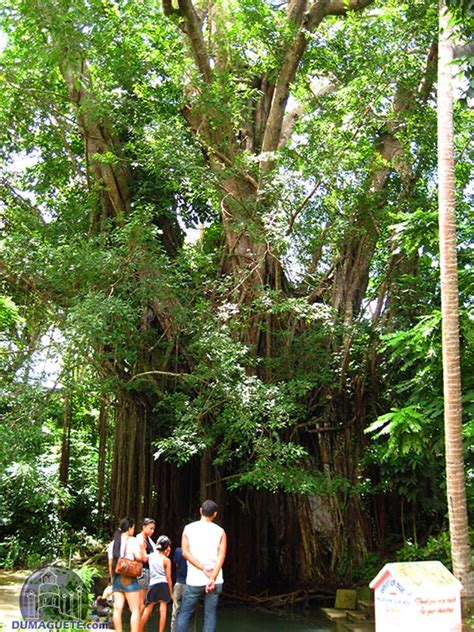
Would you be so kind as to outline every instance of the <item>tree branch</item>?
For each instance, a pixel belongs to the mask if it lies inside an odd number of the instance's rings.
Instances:
[[[163,11],[165,15],[169,17],[169,16],[176,15],[180,16],[181,14],[179,10],[173,7],[172,2],[172,0],[162,0]]]
[[[346,15],[350,11],[360,11],[376,1],[374,0],[320,0],[320,3],[327,4],[326,15],[334,15],[332,16]]]
[[[176,377],[188,376],[192,374],[186,373],[179,373],[167,371],[159,370],[151,370],[143,372],[133,375],[128,381],[130,382],[140,377],[148,375],[158,375]]]
[[[307,0],[290,0],[288,4],[287,15],[289,21],[295,23],[300,24],[303,18],[307,5]]]
[[[474,39],[466,44],[454,47],[454,58],[456,59],[464,57],[469,57],[474,56]]]
[[[290,138],[293,132],[296,122],[301,116],[303,113],[304,109],[301,104],[297,104],[291,111],[285,114],[282,125],[282,128],[279,141],[278,148],[284,147]]]
[[[180,14],[185,18],[186,24],[186,32],[196,64],[200,72],[206,83],[210,83],[212,79],[212,72],[209,62],[209,58],[201,27],[201,23],[191,0],[178,0]]]
[[[0,199],[6,203],[9,203],[1,197],[2,189],[6,191],[16,203],[26,210],[32,212],[40,222],[41,224],[45,225],[45,221],[39,208],[34,205],[30,200],[22,196],[8,180],[5,176],[0,176]]]
[[[428,54],[425,73],[419,91],[423,101],[426,103],[431,93],[437,73],[438,44],[436,40],[432,45]]]
[[[287,50],[277,80],[270,110],[265,129],[262,145],[262,153],[267,154],[275,151],[278,147],[282,130],[283,122],[290,91],[290,85],[294,80],[299,64],[308,44],[308,33],[313,32],[326,17],[332,15],[344,15],[349,11],[358,11],[373,3],[376,0],[324,0],[315,0],[309,10],[304,15],[297,33]],[[301,14],[302,4],[295,2],[292,6],[292,14],[298,18]],[[266,158],[261,163],[261,168],[267,171],[272,168],[274,162]]]
[[[295,107],[284,115],[278,148],[284,147],[293,134],[294,128],[297,121],[304,113],[304,108],[302,104],[296,103]],[[312,91],[315,98],[336,92],[337,88],[333,83],[322,87],[316,91]]]
[[[230,159],[222,152],[215,148],[207,146],[207,150],[209,154],[213,154],[224,164],[231,169],[235,169],[234,162]],[[250,174],[244,173],[237,174],[244,179],[256,190],[258,189],[258,184],[255,180]]]
[[[304,30],[300,30],[290,46],[287,52],[277,80],[269,113],[265,128],[262,145],[262,153],[274,152],[278,146],[285,112],[289,96],[291,82],[294,80],[299,63],[306,48],[307,42],[307,36]],[[273,165],[272,161],[265,160],[261,163],[261,167],[265,170],[270,169]]]

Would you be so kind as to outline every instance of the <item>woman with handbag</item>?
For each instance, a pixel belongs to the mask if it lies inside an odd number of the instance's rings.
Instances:
[[[140,599],[140,588],[137,577],[141,575],[142,569],[141,561],[143,554],[142,547],[134,536],[135,524],[134,519],[126,517],[120,521],[118,530],[115,531],[113,541],[109,544],[108,552],[109,575],[112,582],[113,596],[113,624],[116,632],[122,632],[122,615],[125,603],[127,602],[131,612],[130,627],[130,632],[139,632],[141,608]]]

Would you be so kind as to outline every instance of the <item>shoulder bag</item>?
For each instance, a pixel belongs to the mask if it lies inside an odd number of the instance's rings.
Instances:
[[[125,547],[124,556],[118,558],[115,570],[115,573],[119,575],[128,577],[137,578],[142,575],[142,563],[141,561],[126,559],[126,553],[128,542],[128,536]]]

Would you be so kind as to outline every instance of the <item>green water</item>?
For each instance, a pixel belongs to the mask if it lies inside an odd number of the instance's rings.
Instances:
[[[218,612],[218,619],[217,632],[328,632],[336,629],[320,611],[313,611],[307,615],[296,612],[286,615],[285,617],[261,612],[240,606],[227,606],[223,605]]]
[[[329,621],[320,610],[311,610],[306,613],[295,610],[292,614],[281,616],[259,611],[242,606],[220,604],[218,609],[217,632],[333,632],[337,630],[337,626]],[[154,612],[147,626],[147,632],[156,632],[158,625],[158,618]],[[198,617],[197,632],[201,632],[202,626],[202,609]],[[170,613],[169,612],[167,629],[169,630]]]

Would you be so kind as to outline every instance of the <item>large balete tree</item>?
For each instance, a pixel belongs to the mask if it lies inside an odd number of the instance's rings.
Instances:
[[[459,322],[458,275],[456,239],[456,190],[455,181],[453,97],[453,62],[454,58],[453,29],[446,3],[441,0],[439,6],[438,108],[438,167],[439,189],[439,221],[442,329],[443,374],[445,417],[446,476],[452,562],[454,575],[463,583],[463,596],[470,601],[474,596],[474,574],[472,566],[467,507],[462,434],[462,403]]]
[[[240,338],[248,346],[255,360],[266,359],[269,364],[277,352],[281,323],[264,308],[256,307],[264,293],[274,292],[284,299],[292,295],[277,241],[272,236],[264,217],[276,215],[277,198],[271,186],[279,164],[278,153],[284,150],[304,109],[298,102],[290,103],[291,90],[311,39],[325,20],[344,17],[373,5],[373,0],[336,0],[326,1],[290,0],[281,15],[283,23],[275,59],[268,56],[266,70],[253,69],[244,51],[232,51],[230,39],[237,2],[204,4],[190,0],[163,0],[163,12],[175,21],[184,34],[184,41],[194,68],[187,86],[189,97],[183,112],[189,126],[206,153],[209,165],[220,181],[221,223],[225,239],[221,271],[234,277],[234,288],[229,297],[241,311],[249,309],[249,317]],[[349,229],[351,235],[340,240],[338,258],[331,281],[323,292],[325,301],[331,303],[347,331],[342,342],[336,342],[334,351],[342,354],[341,385],[349,358],[350,329],[354,318],[359,314],[377,238],[372,205],[377,206],[376,196],[383,200],[389,170],[383,166],[369,171],[365,185],[370,199],[354,209],[354,222],[359,230]],[[335,527],[333,531],[331,569],[336,566],[345,548],[350,548],[353,556],[362,558],[366,549],[365,527],[358,497],[346,497],[342,505],[334,495],[328,504],[323,500],[324,511],[337,517],[334,524],[351,523],[349,540],[344,528]],[[354,436],[350,431],[337,438],[337,449],[328,432],[322,431],[317,440],[320,466],[327,471],[328,477],[342,475],[354,481],[357,477],[357,449],[353,450]],[[310,496],[296,496],[290,500],[288,511],[296,511],[301,521],[299,527],[305,545],[302,550],[305,568],[316,566],[321,547],[316,545],[319,519],[312,508]],[[389,164],[404,153],[389,126],[376,140],[381,164]],[[240,104],[238,119],[232,107],[228,107],[226,93],[229,80],[239,82],[250,95],[246,104]],[[336,420],[345,425],[345,394],[334,395],[342,401],[333,407]],[[201,465],[201,477],[209,479],[211,459],[204,459]],[[288,225],[280,228],[290,235],[298,210],[294,209]],[[315,302],[319,302],[318,288],[314,288]],[[272,380],[268,369],[261,377]]]
[[[209,166],[220,183],[221,224],[225,242],[222,258],[222,273],[233,277],[234,290],[228,295],[239,311],[249,313],[239,336],[257,362],[264,360],[267,367],[279,356],[283,324],[262,305],[262,297],[271,293],[283,301],[295,296],[284,261],[283,238],[290,239],[297,223],[314,196],[318,196],[320,181],[313,182],[306,196],[295,203],[286,222],[275,222],[283,234],[276,240],[266,218],[278,215],[278,191],[273,182],[283,175],[282,157],[302,119],[311,117],[311,108],[299,102],[296,87],[306,56],[327,21],[337,28],[370,10],[373,0],[291,0],[280,7],[280,31],[274,52],[269,50],[262,66],[252,67],[248,52],[232,45],[233,21],[239,16],[238,3],[205,3],[189,0],[163,0],[163,11],[181,29],[191,69],[187,78],[187,102],[182,114],[203,150]],[[337,385],[317,384],[307,395],[314,405],[312,417],[300,426],[302,440],[317,456],[313,467],[326,473],[328,480],[341,476],[357,485],[367,402],[363,384],[348,386],[348,374],[353,355],[351,348],[362,313],[372,263],[386,220],[385,209],[393,179],[397,180],[402,200],[407,198],[417,179],[412,167],[413,158],[398,133],[414,101],[427,102],[432,82],[432,50],[427,48],[427,63],[416,83],[409,85],[404,77],[394,83],[388,114],[371,136],[368,162],[363,170],[361,193],[348,203],[349,223],[334,233],[333,255],[329,269],[307,294],[309,304],[331,306],[339,334],[327,343],[327,352],[338,356]],[[317,499],[321,511],[314,511],[315,499],[310,495],[293,497],[289,503],[299,516],[305,568],[319,566],[322,551],[318,534],[324,529],[322,516],[331,516],[329,569],[334,570],[349,549],[352,560],[364,558],[370,531],[358,495],[336,493]],[[336,81],[316,88],[316,98],[340,92],[341,85]],[[305,324],[297,321],[286,336],[297,345],[297,336],[305,333]],[[356,130],[339,148],[341,158],[357,135]],[[312,254],[312,266],[317,269],[323,258],[318,247]],[[269,368],[256,373],[270,383],[274,376]],[[239,98],[238,91],[228,95],[229,80],[248,98]],[[320,233],[335,231],[329,220]],[[358,391],[359,407],[347,391]],[[269,2],[255,5],[270,14]],[[201,474],[212,464],[210,459],[202,464]],[[388,299],[384,290],[379,297],[381,305]],[[386,268],[395,267],[396,254]],[[359,114],[364,119],[371,105]]]

